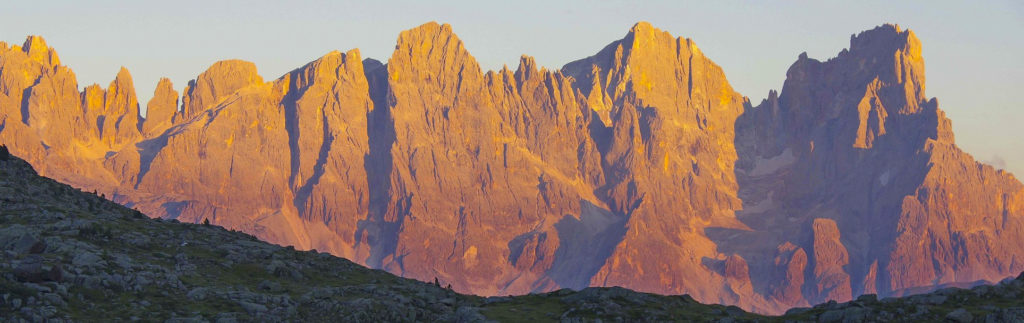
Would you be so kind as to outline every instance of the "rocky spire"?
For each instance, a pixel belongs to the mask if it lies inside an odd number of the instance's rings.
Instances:
[[[28,55],[30,59],[52,68],[60,64],[59,58],[56,52],[52,48],[48,46],[43,37],[34,35],[32,36],[28,36],[23,45],[23,51]]]
[[[183,106],[180,118],[187,120],[217,104],[222,99],[243,88],[253,85],[263,83],[263,79],[257,72],[256,66],[251,62],[239,60],[223,60],[215,63],[187,85],[183,93]],[[174,121],[176,123],[181,122],[177,116]]]
[[[104,91],[97,83],[86,87],[81,94],[81,106],[86,126],[93,129],[93,138],[101,142],[108,147],[112,148],[136,141],[141,137],[140,126],[139,105],[135,93],[133,81],[129,71],[122,66],[115,78]]]
[[[104,104],[104,119],[102,123],[101,139],[111,145],[116,146],[127,143],[134,142],[139,136],[140,120],[139,107],[132,78],[127,68],[121,67],[116,77],[110,84],[106,92]]]
[[[171,126],[172,118],[178,111],[178,92],[173,89],[173,85],[170,79],[166,78],[161,78],[157,85],[152,98],[147,104],[147,113],[143,125],[143,133],[149,136],[154,136]]]

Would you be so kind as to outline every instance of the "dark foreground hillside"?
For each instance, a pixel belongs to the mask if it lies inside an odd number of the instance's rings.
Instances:
[[[37,175],[29,164],[0,150],[0,246],[3,260],[0,264],[0,321],[81,321],[114,320],[223,322],[244,321],[593,321],[845,321],[938,320],[1004,322],[1024,320],[1024,276],[992,286],[980,286],[969,290],[950,288],[929,294],[878,300],[867,295],[845,304],[823,304],[810,309],[797,309],[782,317],[767,317],[744,312],[736,307],[700,304],[688,296],[660,296],[616,288],[589,288],[579,292],[566,290],[525,296],[485,298],[458,294],[446,289],[447,282],[425,283],[369,269],[324,253],[298,251],[261,242],[250,235],[213,226],[155,219],[97,196]]]

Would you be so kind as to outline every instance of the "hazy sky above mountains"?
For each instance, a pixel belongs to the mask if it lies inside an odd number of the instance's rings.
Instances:
[[[200,1],[26,1],[5,3],[0,15],[0,40],[19,45],[30,34],[42,35],[76,73],[81,87],[96,82],[106,87],[122,65],[131,70],[143,110],[160,77],[170,77],[179,93],[186,83],[219,59],[238,58],[255,62],[265,80],[271,80],[330,51],[359,48],[363,56],[386,61],[393,50],[399,32],[432,20],[449,23],[484,69],[516,68],[520,54],[534,56],[539,64],[553,70],[570,61],[592,55],[612,41],[622,38],[635,22],[643,20],[674,35],[692,38],[707,56],[723,67],[731,84],[755,104],[765,97],[769,89],[781,89],[788,68],[802,51],[821,61],[830,58],[849,45],[850,35],[889,21],[914,30],[923,43],[927,72],[927,95],[939,98],[940,105],[952,120],[959,145],[980,160],[996,164],[1002,162],[1020,178],[1024,175],[1024,109],[1018,99],[1024,87],[1024,1],[859,1],[855,3],[796,1],[517,1],[491,5],[480,1],[227,1]]]

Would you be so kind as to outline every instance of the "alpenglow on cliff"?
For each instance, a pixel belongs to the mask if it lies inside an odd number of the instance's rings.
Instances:
[[[824,62],[801,55],[789,70],[783,87],[756,106],[731,88],[722,70],[693,43],[641,22],[593,56],[547,71],[525,55],[516,70],[483,71],[448,25],[429,23],[402,33],[387,63],[361,57],[359,51],[331,52],[274,80],[264,80],[253,63],[235,60],[217,62],[178,92],[168,79],[161,80],[143,118],[130,73],[123,68],[108,86],[79,87],[74,74],[40,37],[30,36],[22,46],[0,43],[0,141],[46,176],[89,190],[96,190],[152,216],[215,224],[248,232],[270,242],[327,252],[406,277],[450,283],[457,291],[489,296],[592,286],[621,286],[645,292],[692,295],[701,302],[733,304],[766,314],[830,300],[845,301],[864,293],[899,295],[983,280],[996,281],[1024,271],[1024,186],[1010,174],[975,161],[955,145],[950,123],[934,98],[926,97],[922,46],[911,31],[887,24],[851,37],[850,47]]]

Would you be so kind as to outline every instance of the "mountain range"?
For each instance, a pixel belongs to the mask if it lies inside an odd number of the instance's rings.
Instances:
[[[143,118],[130,73],[123,67],[107,88],[92,84],[80,90],[74,74],[40,36],[30,36],[22,46],[0,43],[0,142],[44,175],[86,190],[93,190],[151,216],[193,223],[207,222],[248,233],[268,242],[329,253],[405,277],[449,283],[455,291],[490,296],[612,285],[659,294],[688,294],[700,302],[737,305],[751,311],[773,314],[830,300],[846,302],[862,294],[898,296],[949,286],[994,282],[1024,271],[1024,187],[1012,174],[978,162],[956,146],[950,123],[934,98],[926,97],[922,46],[912,31],[888,24],[851,36],[850,47],[825,62],[799,55],[781,88],[756,105],[731,88],[722,69],[703,54],[695,43],[640,22],[596,54],[549,71],[523,55],[516,70],[483,71],[448,25],[429,23],[401,33],[387,63],[361,57],[359,51],[331,52],[274,80],[264,80],[253,63],[235,60],[217,62],[178,92],[167,78],[160,81]]]

